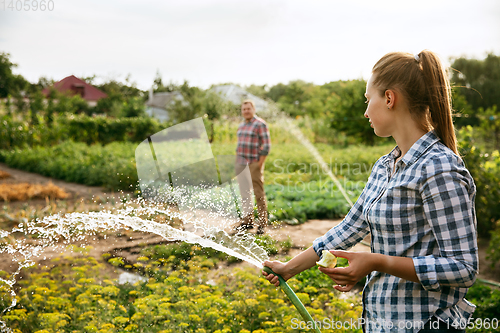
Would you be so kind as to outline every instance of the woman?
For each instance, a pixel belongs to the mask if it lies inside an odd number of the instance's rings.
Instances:
[[[348,291],[366,275],[367,280],[363,293],[363,322],[365,331],[398,332],[426,332],[435,329],[455,331],[456,324],[466,325],[476,307],[464,299],[469,287],[474,283],[478,264],[475,212],[474,208],[475,186],[471,176],[458,155],[452,117],[449,80],[439,58],[429,50],[416,55],[401,53],[388,53],[374,65],[366,90],[367,108],[365,114],[378,137],[394,137],[397,145],[389,154],[381,157],[374,166],[364,190],[344,220],[321,237],[317,238],[311,247],[288,262],[267,261],[263,263],[286,280],[306,269],[313,267],[323,250],[330,250],[334,255],[349,259],[349,266],[341,268],[319,268],[337,284],[334,288],[340,291]],[[371,253],[345,252],[364,238],[371,232]],[[278,277],[262,272],[272,284],[279,285]]]

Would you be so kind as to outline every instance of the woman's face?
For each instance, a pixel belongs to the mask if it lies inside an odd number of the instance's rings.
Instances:
[[[388,100],[385,95],[381,95],[379,89],[373,85],[373,80],[374,76],[372,75],[368,81],[367,84],[365,96],[367,100],[367,108],[364,114],[365,117],[368,118],[372,128],[374,128],[374,133],[380,137],[388,137],[392,135],[394,123],[394,115],[388,107]]]

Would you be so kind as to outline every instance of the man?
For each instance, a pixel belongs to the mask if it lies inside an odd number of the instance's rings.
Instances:
[[[237,174],[240,174],[248,164],[251,176],[251,182],[257,204],[258,211],[257,234],[263,234],[268,221],[267,203],[264,188],[264,176],[263,176],[265,160],[270,150],[270,134],[266,122],[255,115],[255,103],[251,100],[244,100],[241,105],[241,113],[245,121],[240,124],[237,132],[238,142],[236,152],[237,157],[236,168]],[[236,229],[240,231],[254,228],[253,207],[248,214],[243,217],[243,221]],[[243,205],[247,204],[253,206],[252,200],[249,189],[240,180],[240,190],[243,201]]]

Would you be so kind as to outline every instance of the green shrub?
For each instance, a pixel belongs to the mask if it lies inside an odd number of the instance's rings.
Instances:
[[[136,144],[115,142],[105,146],[97,145],[88,146],[85,144],[68,141],[53,147],[36,147],[32,149],[16,149],[9,151],[1,151],[0,155],[2,160],[10,166],[16,168],[71,182],[79,183],[92,186],[103,186],[112,190],[134,190],[137,183],[137,173],[135,168],[134,153]]]
[[[105,144],[117,141],[141,142],[149,136],[154,134],[170,126],[170,123],[159,123],[156,119],[148,117],[113,118],[101,116],[93,117],[82,115],[77,115],[70,114],[66,115],[56,115],[51,123],[41,121],[36,124],[31,124],[26,120],[16,120],[9,116],[2,116],[0,130],[0,149],[7,149],[43,146],[52,146],[64,141],[71,140],[77,142],[83,142],[90,145],[97,143]]]
[[[482,151],[475,145],[474,129],[468,125],[459,131],[459,147],[465,163],[475,182],[477,189],[475,204],[478,226],[478,231],[481,236],[488,237],[490,233],[495,227],[496,222],[500,220],[500,211],[497,206],[500,201],[500,155],[497,150],[489,154]]]
[[[487,319],[491,320],[495,318],[498,325],[500,318],[500,289],[493,289],[477,281],[469,290],[465,298],[477,306],[473,316],[473,320],[480,319],[483,323]],[[475,326],[475,329],[469,329],[468,332],[492,332],[491,327],[487,328]]]

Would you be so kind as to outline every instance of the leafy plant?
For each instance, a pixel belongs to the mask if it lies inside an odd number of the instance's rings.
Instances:
[[[490,320],[495,318],[497,321],[497,325],[500,317],[500,289],[493,289],[481,283],[476,282],[469,290],[466,296],[467,300],[471,302],[476,305],[476,309],[473,315],[473,318],[479,318],[484,321],[486,319]],[[467,332],[492,332],[491,328],[480,327],[482,328],[475,327],[475,328]]]

